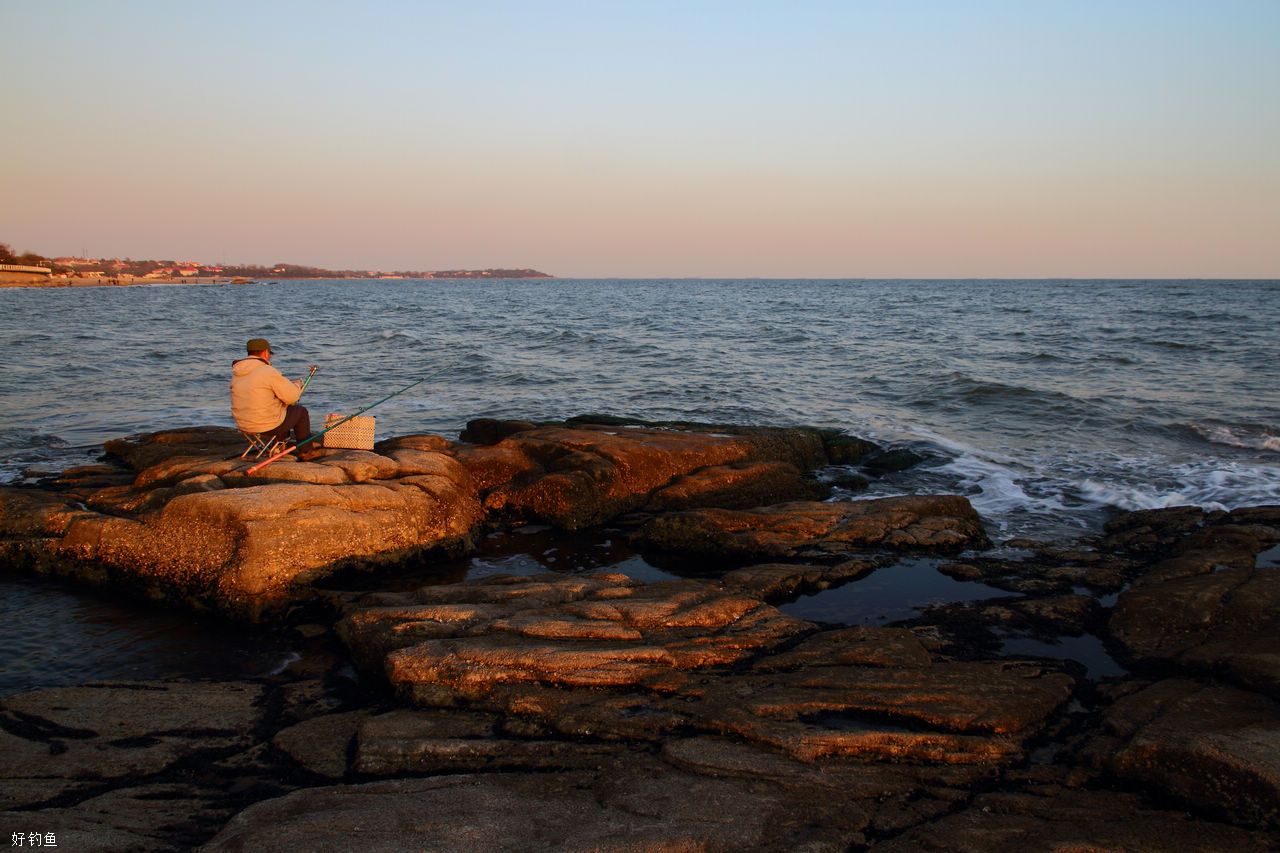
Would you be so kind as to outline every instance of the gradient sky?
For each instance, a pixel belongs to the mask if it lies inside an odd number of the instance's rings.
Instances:
[[[185,2],[1,0],[0,241],[35,252],[388,269],[534,267],[559,276],[1002,277],[1280,277],[1280,2],[1274,0],[777,2]]]

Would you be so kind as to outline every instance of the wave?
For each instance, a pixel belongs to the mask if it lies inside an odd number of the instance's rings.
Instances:
[[[1015,405],[1022,407],[1029,405],[1049,407],[1055,410],[1068,409],[1075,410],[1079,408],[1094,405],[1088,401],[1059,390],[1045,390],[1002,381],[978,379],[954,370],[940,381],[931,383],[916,397],[920,404],[930,406],[953,401],[980,406],[1004,406]]]
[[[1169,470],[1169,483],[1133,483],[1089,478],[1078,486],[1082,496],[1099,504],[1126,510],[1141,510],[1193,505],[1204,509],[1225,511],[1246,506],[1280,503],[1280,469],[1251,465],[1217,462],[1213,463],[1189,463]]]
[[[1280,451],[1280,430],[1262,425],[1242,424],[1207,423],[1191,422],[1185,426],[1200,438],[1209,443],[1245,449]]]

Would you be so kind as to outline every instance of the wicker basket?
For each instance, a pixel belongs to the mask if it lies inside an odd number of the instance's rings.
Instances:
[[[356,416],[322,435],[325,448],[338,448],[372,450],[374,445],[375,418],[371,416]],[[331,413],[325,417],[326,430],[333,424],[342,420],[344,416],[339,413]]]

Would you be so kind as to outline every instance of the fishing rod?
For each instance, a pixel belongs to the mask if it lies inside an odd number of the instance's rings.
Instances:
[[[313,364],[308,367],[308,374],[300,387],[300,394],[306,391],[314,376],[318,369],[318,366]]]
[[[435,371],[376,401],[337,421],[305,439],[273,455],[264,461],[257,464],[246,470],[246,476],[251,475],[267,465],[293,452],[304,445],[316,440],[328,432],[346,423],[356,417],[439,374],[442,371]]]

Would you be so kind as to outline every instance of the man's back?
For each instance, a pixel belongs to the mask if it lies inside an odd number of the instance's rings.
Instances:
[[[238,428],[247,432],[258,433],[275,429],[284,421],[287,405],[297,402],[301,394],[300,389],[264,360],[255,356],[233,362],[232,378],[230,384],[232,414]]]

